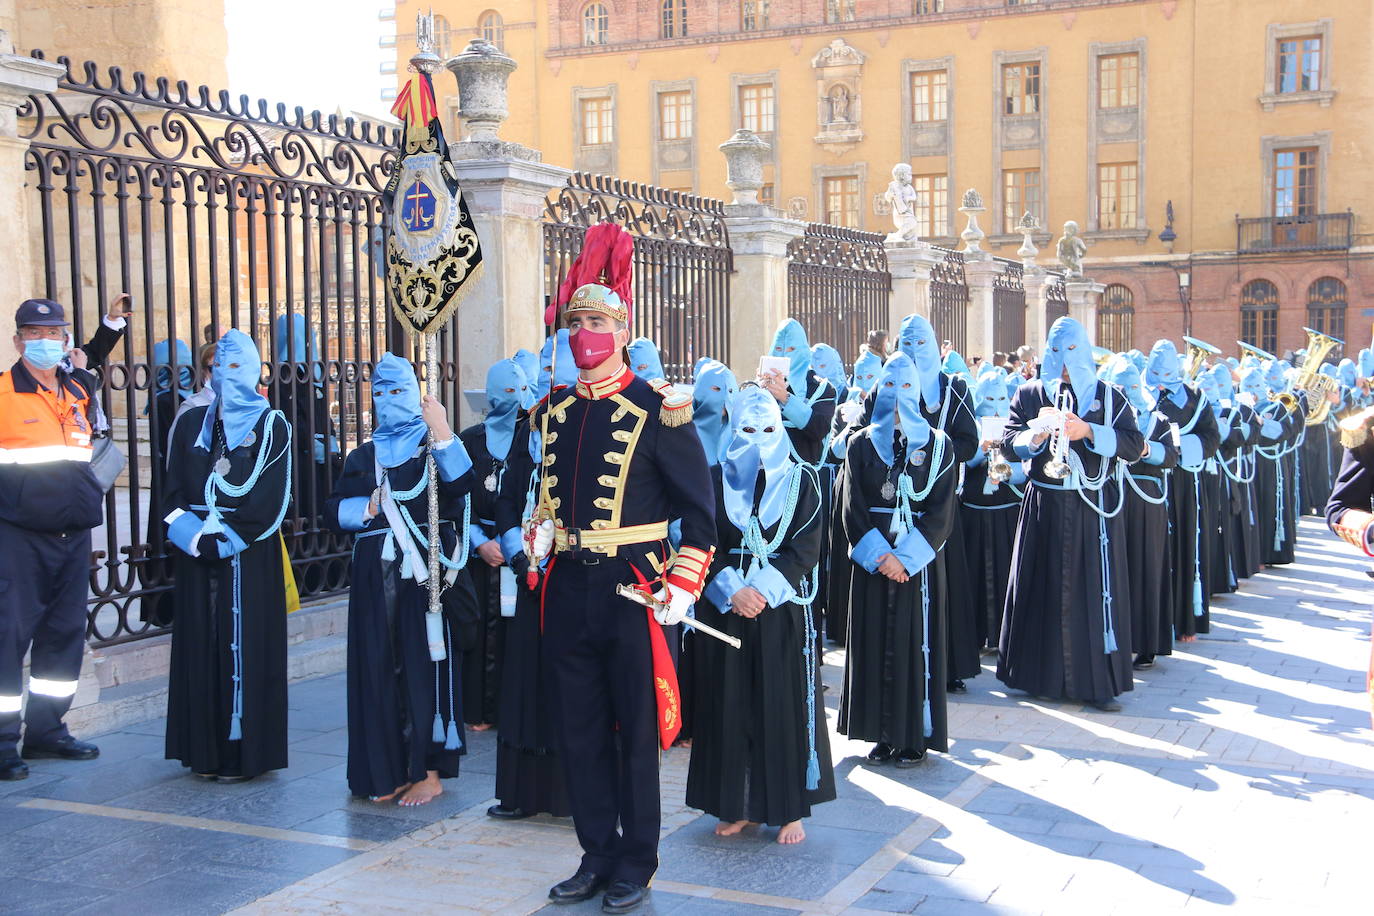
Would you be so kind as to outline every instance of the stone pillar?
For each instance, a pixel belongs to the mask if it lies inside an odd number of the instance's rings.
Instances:
[[[30,242],[36,231],[30,224],[24,161],[30,142],[19,137],[16,110],[32,94],[40,95],[55,91],[65,68],[58,64],[13,53],[13,44],[8,33],[0,29],[0,225],[4,226],[8,237],[16,242],[9,247],[4,270],[0,272],[0,303],[9,315],[18,303],[42,292],[31,285],[34,274]],[[0,335],[0,365],[10,366],[17,357],[12,344],[12,329],[6,327]]]
[[[759,357],[767,352],[778,324],[787,316],[788,290],[788,268],[787,247],[790,242],[803,236],[806,223],[781,216],[774,208],[756,204],[731,204],[725,206],[726,223],[733,252],[734,273],[730,276],[730,368],[741,381],[755,378]]]
[[[967,313],[965,350],[962,354],[967,362],[974,355],[991,361],[994,350],[994,281],[1004,269],[985,252],[980,252],[984,257],[976,260],[971,257],[966,262],[965,267],[970,299]]]
[[[890,340],[896,340],[903,318],[915,312],[928,320],[931,316],[930,301],[931,271],[943,258],[943,253],[922,242],[904,242],[885,245],[892,285],[889,310],[890,314],[888,328]]]
[[[1070,316],[1080,322],[1086,330],[1090,343],[1096,346],[1096,312],[1106,285],[1083,277],[1073,277],[1065,281]]]
[[[1024,272],[1023,281],[1026,297],[1026,339],[1024,343],[1034,349],[1037,354],[1043,353],[1046,324],[1047,291],[1054,278],[1043,269],[1032,263]]]

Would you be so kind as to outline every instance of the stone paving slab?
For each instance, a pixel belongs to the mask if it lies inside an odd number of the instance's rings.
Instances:
[[[867,747],[832,732],[842,650],[827,651],[825,673],[840,800],[818,807],[803,845],[780,848],[765,828],[728,841],[713,836],[713,821],[683,805],[688,752],[677,748],[663,755],[663,862],[646,913],[759,914],[795,913],[1090,914],[1367,912],[1367,824],[1374,822],[1374,742],[1363,688],[1369,621],[1365,565],[1310,518],[1301,524],[1297,564],[1262,573],[1213,605],[1213,632],[1138,675],[1121,713],[1107,715],[1073,703],[1044,703],[1004,689],[988,667],[951,706],[951,750],[908,772],[862,764]],[[414,810],[349,799],[343,777],[346,744],[342,676],[297,683],[291,687],[291,768],[233,787],[201,783],[161,757],[160,719],[100,737],[103,757],[94,763],[37,762],[30,780],[0,785],[0,875],[7,885],[6,912],[196,913],[303,914],[531,913],[547,908],[547,887],[573,872],[579,851],[569,822],[545,817],[508,825],[484,817],[493,790],[494,736],[470,732],[463,773],[434,805]],[[600,912],[596,900],[561,912]]]

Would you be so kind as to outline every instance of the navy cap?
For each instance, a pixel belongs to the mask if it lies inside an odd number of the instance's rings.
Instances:
[[[46,299],[29,299],[22,302],[16,313],[15,320],[16,329],[27,326],[66,326],[70,323],[65,318],[63,306],[58,302]]]

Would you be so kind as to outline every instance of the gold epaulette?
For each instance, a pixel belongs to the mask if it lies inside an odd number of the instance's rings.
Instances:
[[[1352,449],[1362,446],[1368,440],[1371,428],[1374,424],[1374,406],[1346,417],[1339,422],[1340,440],[1342,446],[1347,449]]]
[[[1367,535],[1368,528],[1374,521],[1374,513],[1355,509],[1348,509],[1340,514],[1332,529],[1341,539],[1354,546],[1367,555],[1371,555],[1368,544]]]
[[[683,426],[692,420],[693,413],[692,408],[694,398],[675,389],[672,384],[663,379],[656,379],[649,382],[650,386],[663,398],[663,404],[660,411],[660,421],[662,425],[672,427]]]

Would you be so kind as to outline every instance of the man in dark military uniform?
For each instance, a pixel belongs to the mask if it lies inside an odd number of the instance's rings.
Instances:
[[[1337,477],[1325,509],[1326,520],[1332,531],[1368,556],[1374,557],[1374,510],[1374,433],[1374,408],[1368,408],[1339,421],[1341,443],[1345,448]],[[1366,684],[1371,703],[1372,722],[1374,720],[1374,651],[1372,651]]]
[[[639,380],[624,362],[630,311],[619,293],[592,282],[578,287],[562,312],[580,377],[573,389],[558,388],[534,409],[530,430],[544,439],[542,478],[535,518],[526,523],[527,554],[547,561],[541,586],[544,662],[551,681],[548,696],[578,839],[585,853],[576,874],[549,891],[554,903],[580,903],[604,889],[603,911],[627,913],[641,906],[655,870],[660,826],[659,749],[679,728],[676,689],[661,627],[679,623],[698,596],[712,557],[715,537],[713,487],[704,452],[691,421],[692,401],[662,380]],[[617,585],[648,585],[663,602],[651,620],[643,607],[615,594]],[[675,555],[668,544],[668,522],[681,518],[681,544]]]

